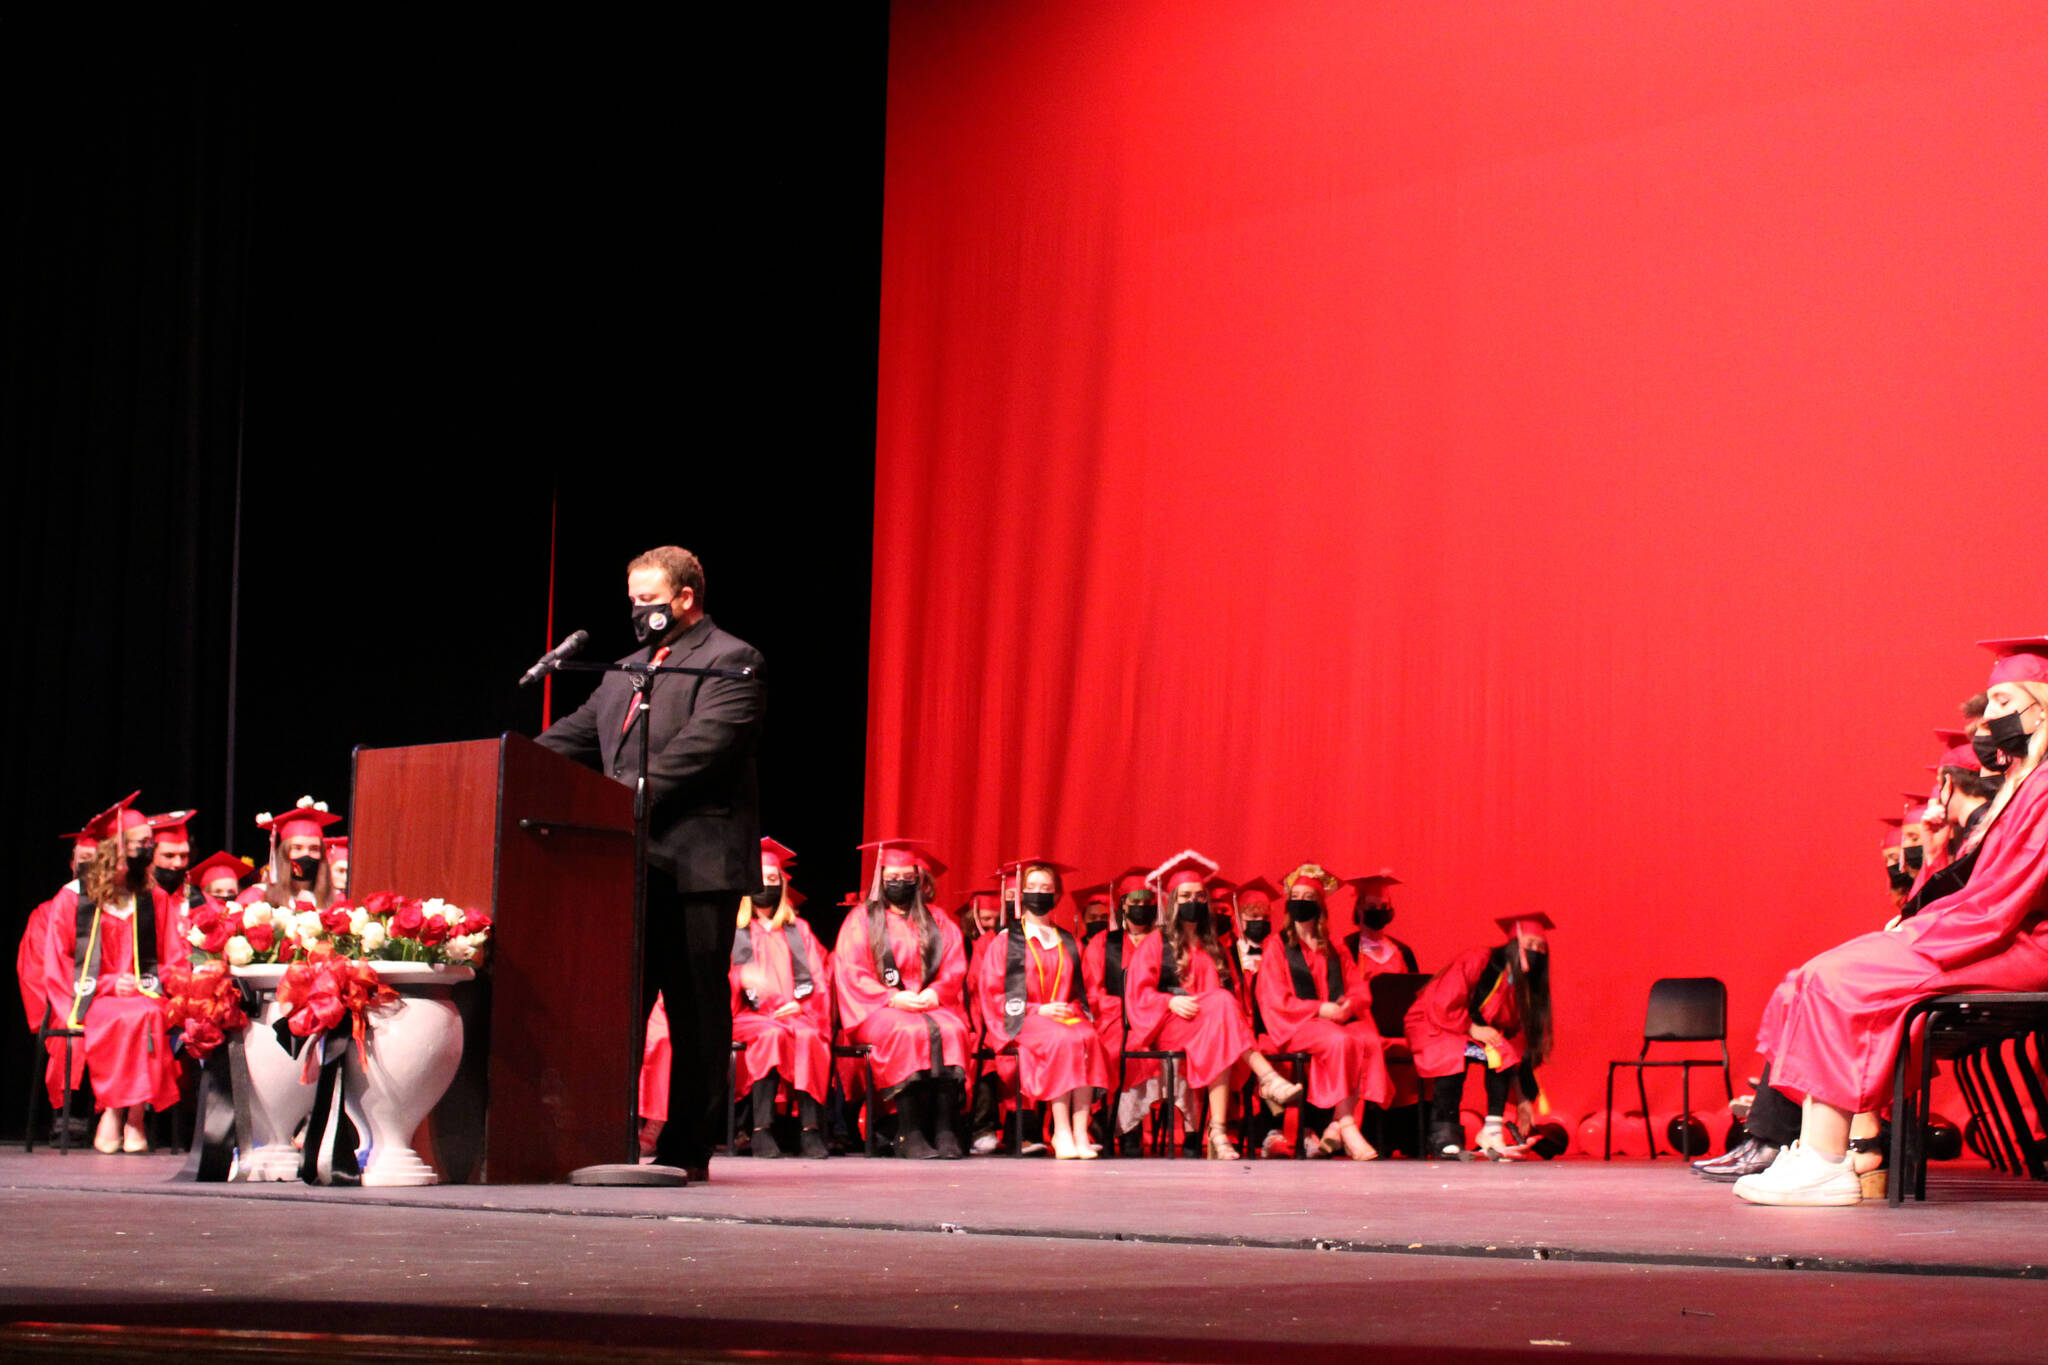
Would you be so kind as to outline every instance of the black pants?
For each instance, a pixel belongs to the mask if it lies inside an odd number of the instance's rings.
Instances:
[[[642,1015],[659,992],[663,997],[670,1030],[672,1051],[668,1119],[656,1143],[655,1156],[663,1164],[692,1168],[707,1166],[713,1144],[724,1133],[725,1106],[733,1101],[726,1091],[732,1033],[728,972],[741,892],[678,892],[665,875],[651,872],[648,896]]]
[[[1435,1078],[1432,1082],[1432,1121],[1437,1124],[1454,1126],[1460,1124],[1460,1109],[1467,1070],[1461,1069],[1448,1076]],[[1503,1115],[1514,1073],[1486,1068],[1484,1072],[1488,1116]]]
[[[1750,1113],[1744,1125],[1748,1135],[1770,1146],[1781,1147],[1789,1146],[1800,1135],[1802,1119],[1802,1107],[1771,1086],[1769,1068],[1767,1063],[1761,1075]]]

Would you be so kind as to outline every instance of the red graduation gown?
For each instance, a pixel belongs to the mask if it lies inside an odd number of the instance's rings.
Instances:
[[[1459,954],[1422,989],[1404,1019],[1406,1037],[1418,1075],[1432,1078],[1456,1074],[1464,1068],[1471,1024],[1470,995],[1487,966],[1492,948],[1478,947]],[[1514,993],[1498,983],[1483,1003],[1479,1021],[1502,1032],[1504,1040],[1487,1061],[1490,1068],[1503,1071],[1518,1066],[1522,1058],[1519,1011]]]
[[[1103,1045],[1092,1021],[1084,1013],[1086,990],[1080,956],[1056,941],[1050,949],[1026,936],[1024,1012],[1015,1038],[1007,1032],[1005,982],[1008,957],[1008,934],[990,936],[979,955],[974,989],[984,1045],[1000,1051],[1015,1043],[1014,1059],[1025,1099],[1035,1101],[1060,1098],[1079,1088],[1107,1089],[1110,1083]],[[1068,1021],[1038,1013],[1039,1005],[1056,1001],[1075,1005],[1077,1013]]]
[[[1163,945],[1168,934],[1163,931],[1148,936],[1135,953],[1127,971],[1132,1046],[1185,1052],[1184,1081],[1197,1090],[1231,1076],[1255,1043],[1247,1016],[1234,994],[1224,988],[1216,966],[1205,951],[1192,952],[1180,983],[1181,993],[1195,998],[1199,1006],[1195,1018],[1185,1021],[1166,1008],[1170,996],[1160,986]]]
[[[1349,956],[1326,942],[1317,952],[1303,954],[1315,992],[1310,998],[1298,995],[1285,943],[1277,933],[1269,937],[1256,982],[1261,1017],[1270,1035],[1283,1050],[1308,1053],[1307,1102],[1318,1109],[1334,1109],[1352,1095],[1385,1107],[1394,1094],[1377,1032],[1371,1022],[1369,990]],[[1319,1006],[1330,1002],[1327,963],[1338,963],[1341,1000],[1351,1003],[1354,1018],[1342,1024],[1318,1017]]]
[[[180,1068],[172,1053],[159,1000],[139,993],[132,915],[124,917],[102,911],[100,918],[101,965],[94,993],[83,1014],[84,1048],[72,1047],[72,1080],[75,1085],[89,1068],[97,1104],[102,1110],[146,1103],[161,1111],[178,1103]],[[43,978],[47,995],[61,1020],[68,1014],[76,974],[78,894],[67,887],[48,903]],[[159,965],[186,959],[185,946],[174,938],[178,924],[176,908],[161,890],[151,886]],[[53,1105],[61,1102],[64,1076],[62,1040],[51,1040],[45,1078]]]
[[[2024,992],[2048,989],[2048,774],[2038,770],[2027,777],[1984,839],[1968,885],[1932,903],[1897,930],[1866,933],[1812,959],[1788,977],[1766,1011],[1758,1047],[1771,1062],[1771,1084],[1796,1099],[1808,1096],[1851,1112],[1875,1111],[1890,1097],[1901,1022],[1912,1004],[1935,995],[1975,990]]]
[[[1120,1073],[1124,1087],[1134,1089],[1161,1075],[1159,1063],[1149,1061],[1124,1062],[1125,1038],[1125,1008],[1122,996],[1107,989],[1106,956],[1110,934],[1105,932],[1088,941],[1083,948],[1082,971],[1097,1035],[1103,1046],[1105,1067],[1113,1085]],[[1142,941],[1136,943],[1126,934],[1121,941],[1122,965],[1125,971],[1125,989],[1128,990],[1130,966]],[[1143,1042],[1132,1042],[1132,1050],[1144,1050]]]
[[[990,1061],[973,1060],[973,1078],[978,1080],[981,1075],[994,1075],[1000,1095],[1010,1097],[1016,1094],[1018,1062],[1015,1053],[1004,1049],[1009,1039],[999,1036],[993,1040],[987,1035],[980,996],[982,963],[990,945],[1001,941],[1004,936],[1002,930],[977,935],[968,949],[968,970],[964,986],[964,994],[970,1041],[970,1054],[988,1049],[997,1053]]]
[[[52,902],[46,900],[30,912],[17,953],[17,977],[28,1027],[32,1031],[43,1026],[46,1005],[53,999],[47,975],[47,947],[48,925]],[[61,1015],[63,1005],[57,1005]],[[61,1017],[54,1022],[61,1024]]]
[[[835,946],[833,976],[842,1029],[852,1041],[873,1047],[871,1061],[877,1086],[888,1096],[907,1082],[943,1066],[963,1078],[970,1045],[963,991],[966,974],[966,956],[959,930],[945,914],[932,915],[942,940],[938,966],[932,982],[925,982],[918,936],[903,913],[890,909],[883,914],[901,983],[893,988],[884,983],[868,940],[866,911],[858,907],[846,915]],[[917,993],[929,984],[938,995],[938,1007],[928,1011],[900,1010],[887,1003],[895,990]]]
[[[748,1046],[736,1059],[737,1091],[744,1094],[773,1070],[794,1089],[824,1102],[831,1077],[831,964],[808,925],[799,918],[776,930],[757,916],[743,932],[750,935],[754,959],[746,965],[734,964],[729,971],[734,1039]],[[800,940],[812,978],[812,990],[798,1001],[790,939]],[[789,1002],[799,1005],[798,1012],[776,1019],[773,1012]]]

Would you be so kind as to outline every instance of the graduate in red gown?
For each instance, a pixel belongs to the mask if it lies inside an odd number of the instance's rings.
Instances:
[[[1134,867],[1117,876],[1111,889],[1117,904],[1115,921],[1108,931],[1087,941],[1083,949],[1083,975],[1097,1034],[1103,1045],[1106,1069],[1115,1092],[1107,1125],[1113,1132],[1119,1157],[1140,1155],[1140,1129],[1144,1115],[1156,1100],[1161,1072],[1157,1062],[1126,1060],[1125,1049],[1144,1050],[1143,1045],[1128,1043],[1129,1024],[1126,1007],[1130,965],[1143,944],[1158,929],[1158,897],[1145,883],[1147,868]]]
[[[1804,1106],[1798,1141],[1780,1151],[1769,1168],[1735,1181],[1737,1196],[1755,1204],[1830,1206],[1859,1203],[1865,1185],[1847,1157],[1852,1116],[1879,1108],[1889,1095],[1904,1014],[1916,1001],[1942,994],[1975,990],[2024,992],[2048,989],[2048,780],[2039,775],[2048,744],[2048,637],[1984,642],[1998,656],[1990,676],[1984,717],[1995,763],[2005,765],[2003,786],[1958,856],[1975,858],[1966,885],[1884,930],[1860,936],[1809,961],[1788,979],[1789,991],[1759,1037],[1774,1089]]]
[[[1207,900],[1207,881],[1217,873],[1217,864],[1189,849],[1155,870],[1147,880],[1159,889],[1172,914],[1171,926],[1146,940],[1127,969],[1130,1045],[1185,1053],[1184,1079],[1188,1092],[1207,1091],[1208,1121],[1203,1150],[1210,1159],[1238,1160],[1227,1130],[1227,1104],[1241,1066],[1258,1076],[1260,1094],[1270,1105],[1284,1106],[1302,1096],[1303,1087],[1280,1076],[1255,1049],[1249,1019],[1234,990],[1235,968],[1216,940]]]
[[[289,908],[326,910],[338,896],[325,853],[325,829],[341,820],[341,816],[328,810],[326,804],[305,796],[294,807],[276,815],[261,813],[255,822],[270,835],[270,854],[261,881],[236,898],[242,905],[262,901],[276,909]]]
[[[986,950],[1003,939],[1003,927],[1019,915],[1014,888],[999,889],[993,887],[974,890],[958,912],[969,962],[964,989],[970,1048],[968,1069],[970,1153],[977,1156],[994,1155],[1004,1143],[1003,1107],[1016,1095],[1017,1063],[1014,1051],[1005,1051],[985,1037],[979,990],[981,960]],[[1025,1155],[1043,1150],[1043,1144],[1027,1136]],[[985,1050],[996,1052],[994,1058],[982,1059],[979,1054]]]
[[[1114,917],[1115,901],[1110,884],[1102,883],[1076,889],[1069,893],[1084,943],[1108,931]]]
[[[1386,973],[1415,973],[1419,971],[1418,958],[1405,942],[1385,932],[1395,913],[1392,888],[1403,884],[1391,869],[1383,869],[1374,875],[1346,879],[1337,896],[1349,899],[1352,922],[1357,926],[1345,939],[1346,947],[1355,959],[1360,974],[1366,978]]]
[[[30,911],[17,951],[17,978],[28,1026],[32,1031],[41,1028],[50,999],[44,978],[46,944],[52,901],[44,901]],[[97,840],[82,831],[62,836],[71,843],[69,859],[70,880],[64,887],[75,895],[80,887],[79,877],[97,849]]]
[[[1042,859],[1011,864],[1002,871],[1020,887],[1021,917],[993,939],[979,956],[976,996],[986,1045],[999,1052],[1014,1051],[1022,1100],[1047,1103],[1051,1118],[1050,1146],[1056,1159],[1094,1159],[1099,1151],[1087,1136],[1087,1116],[1096,1094],[1109,1086],[1104,1049],[1089,1015],[1080,944],[1052,920],[1062,893],[1060,866]]]
[[[801,1156],[816,1159],[829,1155],[822,1131],[822,1107],[830,1085],[832,1020],[831,961],[806,923],[795,914],[803,899],[787,879],[795,855],[778,841],[761,839],[763,896],[744,901],[730,961],[734,1039],[747,1047],[735,1060],[738,1093],[751,1095],[754,1157],[771,1158],[782,1155],[772,1131],[776,1100],[785,1085],[793,1091],[800,1124]]]
[[[834,981],[842,1030],[849,1040],[873,1048],[870,1060],[881,1099],[896,1102],[898,1155],[917,1159],[961,1157],[958,1115],[970,1045],[964,998],[966,956],[959,930],[949,915],[934,915],[927,906],[940,866],[919,840],[888,840],[861,846],[875,855],[868,901],[844,920],[834,951]]]
[[[1351,958],[1330,942],[1326,896],[1339,882],[1317,864],[1303,864],[1285,879],[1287,915],[1259,969],[1257,988],[1262,1022],[1279,1049],[1308,1053],[1306,1107],[1303,1114],[1304,1145],[1314,1142],[1316,1155],[1332,1156],[1341,1151],[1353,1160],[1374,1160],[1378,1154],[1358,1129],[1357,1114],[1360,1099],[1384,1107],[1393,1097],[1378,1035],[1371,1022],[1368,990]],[[1321,1135],[1311,1133],[1314,1122],[1322,1123]]]
[[[131,808],[132,795],[87,826],[99,844],[75,891],[67,886],[50,904],[41,977],[46,1001],[67,1024],[84,1027],[83,1047],[72,1049],[74,1087],[88,1071],[101,1115],[93,1145],[103,1153],[148,1151],[143,1105],[164,1111],[178,1102],[180,1069],[167,1038],[157,979],[158,964],[186,957],[186,947],[175,938],[176,909],[148,872],[154,851],[147,818]],[[64,1077],[61,1044],[53,1040],[45,1079],[54,1105],[61,1102]]]
[[[1549,1057],[1553,1039],[1548,978],[1548,930],[1554,927],[1546,914],[1506,915],[1495,920],[1509,937],[1501,946],[1472,948],[1458,955],[1421,990],[1405,1018],[1405,1036],[1417,1073],[1432,1082],[1432,1119],[1427,1153],[1433,1158],[1468,1159],[1459,1114],[1468,1062],[1481,1062],[1486,1077],[1487,1114],[1477,1146],[1482,1155],[1501,1160],[1521,1159],[1520,1145],[1506,1140],[1503,1117],[1510,1094],[1519,1089],[1518,1114],[1524,1132],[1534,1127],[1534,1104],[1539,1092],[1534,1068]]]
[[[237,900],[244,883],[255,871],[249,862],[223,851],[215,853],[190,869],[187,875],[188,883],[202,895],[219,903],[228,903]]]
[[[348,875],[350,860],[350,841],[348,835],[323,839],[323,849],[335,895],[343,898],[347,897],[349,889]]]

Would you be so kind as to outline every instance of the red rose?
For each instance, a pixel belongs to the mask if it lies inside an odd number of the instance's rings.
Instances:
[[[223,951],[228,941],[242,930],[241,914],[229,915],[215,915],[210,926],[194,925],[202,929],[203,939],[198,946],[208,953],[218,954]]]
[[[324,1033],[336,1027],[347,1014],[342,1002],[330,981],[324,981],[290,1016],[287,1027],[297,1036],[311,1036],[317,1033]]]
[[[205,1057],[225,1041],[225,1034],[219,1026],[209,1020],[198,1019],[187,1022],[184,1032],[185,1045],[188,1053],[196,1059]]]
[[[472,936],[488,931],[492,922],[488,915],[478,910],[467,910],[458,932],[463,935]]]
[[[408,899],[398,905],[391,919],[390,931],[395,937],[419,938],[424,918],[420,901]]]
[[[277,930],[272,922],[256,925],[248,925],[244,929],[243,935],[255,952],[261,953],[270,951],[274,944]]]
[[[350,916],[348,908],[342,903],[336,903],[326,910],[320,911],[319,916],[322,925],[329,933],[338,935],[348,933],[350,926]]]
[[[423,945],[432,946],[446,941],[454,931],[449,922],[440,916],[423,919],[417,938]]]
[[[362,905],[365,911],[372,916],[383,916],[391,913],[403,903],[404,898],[390,891],[381,891],[370,894],[363,900]]]

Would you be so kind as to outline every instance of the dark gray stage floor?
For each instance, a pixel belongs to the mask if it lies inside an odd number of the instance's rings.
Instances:
[[[171,1158],[0,1156],[1,1354],[63,1355],[87,1346],[220,1351],[213,1329],[444,1339],[356,1343],[324,1334],[313,1353],[435,1358],[469,1340],[557,1357],[672,1351],[694,1358],[908,1355],[1152,1360],[1349,1359],[1366,1344],[1397,1360],[1444,1347],[1550,1358],[1683,1357],[1942,1361],[2039,1359],[2048,1323],[2048,1205],[2040,1188],[1991,1176],[1938,1176],[1929,1206],[1816,1211],[1754,1209],[1662,1162],[1513,1167],[1274,1162],[718,1162],[710,1186],[666,1192],[487,1186],[394,1192],[166,1185]],[[122,1324],[132,1330],[80,1339],[77,1327],[29,1328],[33,1322]],[[259,1335],[234,1342],[291,1355],[290,1339]],[[180,1329],[162,1342],[131,1329]]]

